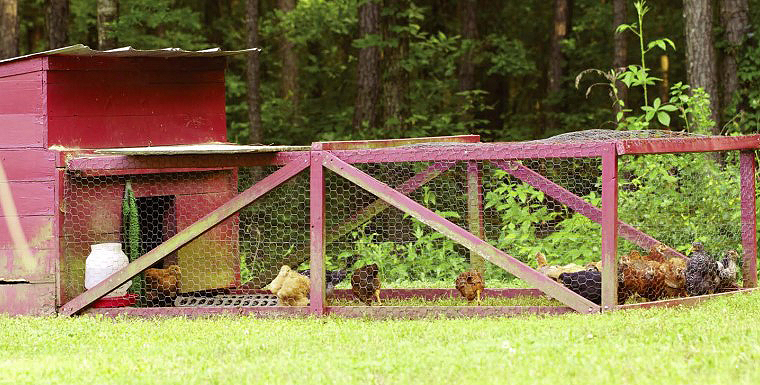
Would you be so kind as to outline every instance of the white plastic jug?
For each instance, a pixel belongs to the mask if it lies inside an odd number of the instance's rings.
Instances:
[[[90,289],[105,279],[125,266],[129,264],[128,258],[122,250],[120,243],[103,243],[91,245],[91,252],[86,259],[85,274],[85,288]],[[104,297],[117,297],[124,296],[133,282],[130,280]]]

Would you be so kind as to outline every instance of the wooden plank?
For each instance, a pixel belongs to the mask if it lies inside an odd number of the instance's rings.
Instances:
[[[258,145],[240,145],[228,143],[209,143],[207,144],[164,146],[157,146],[126,148],[98,149],[93,152],[97,154],[122,155],[193,155],[226,154],[261,153],[270,153],[288,151],[310,151],[310,146],[280,146]]]
[[[311,287],[310,290],[310,308],[313,314],[322,316],[325,311],[325,262],[324,264],[326,242],[325,241],[325,183],[323,161],[324,157],[322,151],[312,151],[310,159],[310,272]]]
[[[602,241],[601,249],[602,255],[602,310],[614,310],[618,303],[617,235],[618,225],[618,165],[615,145],[610,145],[609,150],[602,157],[602,219],[601,223]]]
[[[44,147],[44,119],[42,113],[38,114],[4,114],[0,115],[0,132],[2,132],[2,137],[0,137],[0,148],[40,148]]]
[[[445,142],[462,143],[476,143],[480,141],[480,135],[460,135],[458,136],[446,136],[396,139],[370,140],[346,141],[318,142],[313,145],[313,150],[340,150],[363,149],[369,149],[395,147],[423,143],[441,143]]]
[[[456,298],[461,298],[461,294],[455,288],[433,288],[413,289],[383,288],[380,292],[381,299],[422,299],[426,301],[432,301],[441,299]],[[529,297],[545,297],[544,293],[537,289],[527,288],[487,288],[482,292],[483,298],[506,298]],[[338,299],[354,300],[356,298],[350,289],[335,289],[333,292],[333,298]]]
[[[225,89],[223,83],[152,84],[136,82],[131,80],[127,82],[98,84],[82,84],[75,86],[68,84],[47,84],[48,115],[57,117],[68,116],[93,116],[114,117],[126,115],[139,116],[165,116],[185,114],[195,116],[200,116],[224,113],[225,99]]]
[[[0,64],[0,78],[12,76],[16,76],[27,73],[42,71],[43,67],[42,64],[43,58],[30,58],[32,59],[21,60],[5,63]]]
[[[219,71],[224,70],[227,60],[223,57],[175,57],[171,58],[157,57],[101,57],[55,55],[46,57],[48,69],[52,71],[84,70],[91,71],[177,71]]]
[[[700,152],[721,151],[755,149],[760,148],[760,135],[748,135],[744,136],[726,137],[721,136],[701,137],[675,138],[633,139],[619,141],[617,145],[618,154],[624,155],[633,154],[656,154],[667,153]]]
[[[512,176],[540,190],[576,212],[580,213],[596,223],[601,223],[602,219],[602,210],[592,205],[563,187],[553,182],[544,176],[517,162],[509,161],[491,161],[491,163],[505,171]],[[666,255],[675,257],[686,258],[683,254],[630,225],[622,221],[618,220],[618,229],[619,235],[648,251],[653,246],[662,244],[665,248],[664,251]]]
[[[160,85],[164,84],[211,83],[224,83],[224,71],[218,70],[147,70],[140,68],[102,71],[82,70],[53,70],[47,71],[47,85],[66,85],[76,88],[90,85],[119,84],[124,83],[126,78],[130,84]]]
[[[442,316],[447,318],[464,317],[500,317],[524,315],[558,315],[576,312],[570,307],[550,306],[413,306],[409,307],[405,306],[329,306],[326,314],[352,318],[397,319],[416,319]]]
[[[111,317],[125,316],[138,317],[147,317],[180,316],[193,318],[198,317],[204,317],[224,315],[236,315],[253,316],[263,318],[273,318],[294,317],[299,316],[304,317],[311,314],[309,307],[296,307],[274,306],[272,307],[158,307],[136,308],[132,307],[110,308],[90,308],[83,311],[82,314],[89,315],[101,315]]]
[[[55,156],[54,152],[43,149],[0,149],[0,161],[5,166],[7,181],[51,181],[54,179],[55,165]]]
[[[34,114],[38,115],[43,113],[43,86],[42,77],[40,72],[36,72],[0,78],[0,115],[7,114]]]
[[[13,315],[28,315],[47,316],[55,314],[55,283],[18,284],[4,284],[0,283],[0,314]]]
[[[58,145],[77,148],[105,148],[156,145],[191,144],[226,141],[226,117],[222,108],[219,113],[208,114],[192,113],[168,115],[122,116],[49,116],[48,121],[48,145]]]
[[[578,311],[584,313],[592,313],[600,311],[598,306],[533,269],[524,263],[498,249],[395,190],[334,156],[328,154],[324,163],[326,167],[368,191],[376,195],[395,207],[426,224],[449,238],[475,252],[519,278]]]
[[[756,288],[747,288],[733,291],[715,294],[681,298],[647,302],[631,304],[627,304],[618,306],[619,309],[632,309],[641,308],[664,307],[670,307],[684,305],[688,306],[695,305],[708,300],[716,298],[738,294],[746,294],[758,289]]]
[[[179,232],[168,240],[112,275],[94,287],[65,304],[61,309],[61,313],[67,315],[73,315],[146,269],[156,262],[205,233],[216,225],[228,218],[272,189],[287,181],[309,166],[309,162],[307,158],[305,161],[298,161],[290,163],[274,173],[266,177],[256,184],[233,198],[223,205],[196,222]]]
[[[56,282],[57,255],[54,249],[29,249],[30,257],[27,258],[16,249],[12,249],[0,248],[0,282],[21,280],[31,283],[45,283]]]
[[[756,205],[756,190],[755,186],[756,170],[755,151],[743,151],[740,155],[741,205],[742,242],[743,250],[743,266],[742,271],[744,288],[757,287],[757,228]]]
[[[14,181],[5,183],[6,187],[8,188],[15,203],[16,211],[19,216],[33,216],[40,215],[47,216],[54,215],[54,203],[55,197],[54,193],[55,181],[44,181],[24,182]],[[5,216],[4,212],[0,210],[0,218]]]
[[[53,239],[53,228],[54,216],[25,216],[23,217],[9,216],[0,217],[0,250],[11,250],[18,249],[14,241],[10,229],[19,226],[23,232],[25,241],[31,249],[48,250],[54,248],[54,245],[57,240]],[[39,263],[36,261],[27,263]]]
[[[301,151],[290,152],[243,154],[201,155],[176,155],[136,156],[116,155],[80,156],[72,158],[68,162],[69,170],[86,171],[103,171],[107,175],[110,170],[117,170],[121,172],[130,170],[153,169],[159,170],[177,168],[197,168],[201,165],[206,168],[247,167],[277,165],[283,165],[299,159],[308,159],[309,153]]]
[[[483,197],[482,184],[478,162],[470,161],[467,165],[467,207],[468,211],[467,216],[469,231],[481,239],[485,240],[485,236],[483,212]],[[485,271],[485,260],[479,255],[472,250],[470,253],[470,268],[476,270],[483,274]]]
[[[374,163],[407,162],[453,161],[549,158],[573,158],[600,157],[607,143],[603,142],[554,143],[533,143],[513,142],[511,143],[459,143],[441,144],[432,143],[428,144],[422,143],[415,146],[408,146],[387,148],[348,150],[330,150],[333,155],[348,163]]]

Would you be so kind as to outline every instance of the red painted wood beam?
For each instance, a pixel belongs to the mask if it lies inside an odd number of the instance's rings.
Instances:
[[[760,135],[745,135],[747,136],[726,137],[722,136],[700,137],[670,138],[634,139],[621,140],[617,142],[617,150],[619,155],[642,154],[679,153],[688,152],[704,152],[736,150],[755,149],[760,148]]]
[[[104,280],[94,287],[81,294],[67,303],[60,309],[60,313],[66,315],[73,315],[105,295],[170,254],[210,230],[217,225],[274,188],[291,179],[309,166],[309,159],[305,158],[289,164],[269,175],[254,185],[178,233],[155,248]]]
[[[325,183],[322,151],[312,151],[310,159],[310,252],[310,281],[311,285],[310,292],[310,308],[313,314],[321,316],[325,313],[325,293],[326,289],[325,276],[325,219],[326,215],[325,208]]]
[[[272,307],[150,307],[142,308],[130,307],[108,308],[90,308],[83,311],[82,314],[89,315],[102,315],[110,317],[126,316],[143,317],[180,316],[193,318],[198,317],[204,317],[224,315],[247,315],[264,318],[278,318],[287,317],[306,316],[310,315],[310,311],[309,307],[298,307],[274,306]]]
[[[557,184],[540,174],[517,162],[509,161],[490,161],[492,163],[512,176],[538,189],[575,211],[598,223],[602,223],[602,210],[592,205],[563,187]],[[647,250],[656,245],[663,243],[645,233],[626,223],[619,220],[617,222],[619,235],[639,246]],[[666,245],[665,254],[682,258],[687,258],[682,254]]]
[[[684,305],[695,305],[708,300],[720,297],[738,294],[746,294],[758,289],[754,288],[749,288],[747,289],[743,289],[727,292],[715,294],[681,298],[647,302],[631,304],[619,305],[618,308],[621,309],[649,308],[654,307],[670,307]]]
[[[475,252],[519,278],[544,292],[548,295],[583,313],[594,313],[599,311],[599,306],[573,292],[542,274],[536,271],[526,264],[498,249],[411,199],[358,169],[332,155],[327,154],[324,165],[331,170],[368,191],[376,195],[390,204],[424,223],[458,243]]]
[[[331,306],[327,308],[327,314],[353,318],[363,318],[368,317],[376,319],[415,319],[444,316],[448,318],[465,317],[499,317],[525,315],[531,314],[536,315],[557,315],[575,312],[571,307],[553,306]]]
[[[742,271],[744,288],[757,287],[757,232],[755,176],[756,172],[755,151],[742,151],[740,155],[741,202],[741,228],[743,252],[743,266]]]
[[[206,168],[217,168],[284,165],[297,160],[308,159],[310,153],[306,151],[297,151],[293,152],[261,153],[207,155],[164,155],[142,156],[113,155],[75,157],[69,160],[67,166],[69,170],[82,171],[111,170],[122,170],[196,168],[200,165]]]
[[[456,142],[454,143],[476,143],[480,141],[480,135],[460,135],[458,136],[446,136],[432,137],[410,138],[394,139],[372,140],[346,141],[320,142],[312,144],[313,150],[344,150],[367,149],[371,149],[395,147],[414,144],[425,143]]]
[[[381,299],[421,299],[429,301],[452,298],[460,298],[461,294],[453,288],[383,288],[380,293]],[[545,297],[544,293],[537,289],[529,288],[486,288],[483,292],[484,298],[505,298],[528,297]],[[267,290],[247,287],[244,285],[243,287],[230,290],[230,294],[272,294]],[[351,289],[335,289],[332,298],[349,300],[356,299]]]
[[[602,307],[603,311],[615,309],[618,304],[618,277],[617,254],[618,218],[618,165],[615,147],[612,143],[602,157],[602,215],[601,228],[602,243],[601,247],[602,259]]]

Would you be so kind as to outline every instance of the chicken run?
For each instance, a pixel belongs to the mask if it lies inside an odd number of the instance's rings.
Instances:
[[[705,298],[750,290],[756,286],[755,153],[760,137],[709,137],[664,131],[630,131],[590,130],[531,142],[481,143],[476,135],[398,140],[314,143],[311,147],[285,151],[204,155],[196,170],[187,170],[178,156],[137,154],[117,149],[69,163],[64,191],[65,204],[62,288],[65,298],[61,312],[150,315],[162,314],[185,315],[228,313],[268,316],[327,314],[380,317],[465,316],[529,314],[593,313],[615,309],[699,302]],[[80,258],[89,244],[120,241],[133,263],[88,291],[81,286],[84,268]],[[124,307],[101,307],[99,299],[130,278],[133,302]],[[120,225],[116,232],[103,232],[96,224],[110,221]],[[124,170],[157,167],[156,173],[132,175]]]

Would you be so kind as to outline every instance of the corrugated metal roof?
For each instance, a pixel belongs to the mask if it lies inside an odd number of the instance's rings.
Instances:
[[[1,60],[0,63],[3,63],[36,57],[52,55],[87,56],[128,57],[162,57],[166,58],[173,57],[209,57],[228,56],[242,54],[253,51],[260,51],[260,48],[251,48],[242,50],[228,51],[224,51],[219,48],[213,48],[196,51],[189,51],[178,48],[167,48],[151,50],[141,50],[135,49],[130,46],[103,51],[94,50],[83,44],[79,44],[70,46]]]

